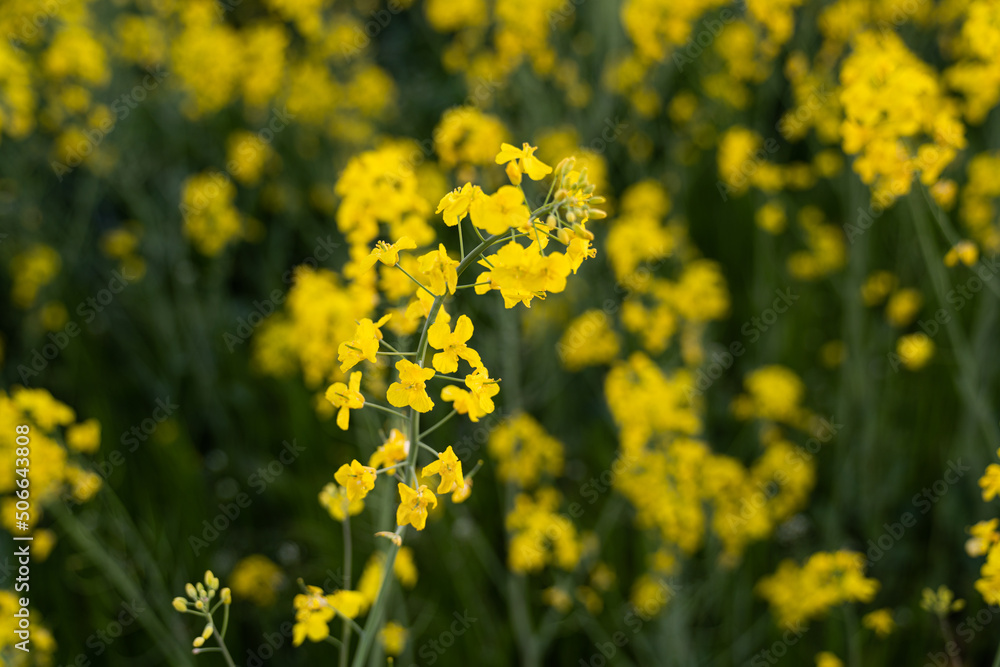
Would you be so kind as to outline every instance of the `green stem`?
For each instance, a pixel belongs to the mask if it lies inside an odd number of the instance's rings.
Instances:
[[[352,539],[350,527],[350,519],[349,514],[345,512],[342,524],[344,547],[344,590],[350,590],[351,586],[352,570]],[[339,663],[340,667],[347,667],[348,663],[348,652],[352,628],[348,619],[345,619],[343,623],[339,659]]]
[[[413,354],[411,353],[402,353],[383,339],[379,338],[379,343],[387,347],[391,352],[401,354]],[[379,354],[385,354],[384,352]]]
[[[373,403],[365,402],[364,407],[369,407],[377,409],[387,413],[392,414],[404,420],[408,418],[402,413],[392,409]]]
[[[961,394],[975,409],[984,436],[991,450],[1000,442],[1000,431],[979,388],[978,377],[978,365],[971,352],[969,344],[955,317],[949,317],[945,324],[950,339],[953,345],[954,353],[960,372],[956,383]],[[931,280],[940,304],[947,303],[947,296],[949,285],[940,257],[934,246],[931,231],[922,210],[915,204],[915,197],[908,197],[918,233],[918,239]]]
[[[401,271],[421,288],[429,294],[437,298],[438,296],[405,270],[398,262],[395,266],[397,268]]]
[[[388,585],[392,572],[395,558],[399,547],[393,542],[389,548],[385,564],[385,571],[376,599],[369,612],[351,667],[364,667],[374,642],[377,628],[381,625],[388,594]],[[406,465],[409,476],[416,480],[416,459],[419,448],[420,414],[410,407],[408,437],[412,445],[407,460]],[[428,331],[430,323],[434,321],[444,299],[444,295],[436,295],[424,324],[416,351],[416,364],[423,368],[428,344]],[[485,239],[463,258],[456,270],[456,276],[460,276],[491,246],[506,238],[494,235]],[[401,536],[405,533],[405,527],[400,525],[396,532]]]
[[[213,633],[218,641],[221,652],[226,662],[229,667],[237,667],[226,646],[223,637],[213,623]],[[227,612],[228,610],[228,604],[227,606]]]
[[[227,632],[231,604],[225,604],[224,611],[223,625],[221,632],[221,637],[223,641]]]
[[[453,409],[448,415],[443,418],[436,424],[420,434],[420,439],[422,439],[429,434],[441,426],[457,414],[457,410]]]
[[[956,245],[962,239],[951,224],[948,216],[941,208],[929,193],[927,187],[921,184],[919,187],[928,206],[934,215],[935,221],[948,241],[951,246]],[[1000,286],[985,280],[983,282],[995,295],[1000,296]],[[983,265],[980,261],[974,265],[969,267],[970,271],[977,272]]]
[[[418,446],[424,449],[435,456],[439,456],[439,452],[433,448],[426,444],[418,441]]]
[[[465,379],[453,376],[438,373],[431,379],[442,379],[460,383],[464,385]]]

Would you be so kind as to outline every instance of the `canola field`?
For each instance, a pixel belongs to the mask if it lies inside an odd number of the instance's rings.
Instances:
[[[415,665],[949,667],[1000,666],[1000,279],[1000,3],[991,0],[87,0],[0,0],[0,528],[0,664],[16,667]]]

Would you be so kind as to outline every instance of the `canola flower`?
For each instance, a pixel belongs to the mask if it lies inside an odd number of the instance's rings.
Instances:
[[[363,660],[378,635],[387,651],[399,651],[406,634],[399,626],[381,624],[385,591],[383,569],[404,567],[401,577],[416,580],[406,572],[410,552],[402,547],[406,526],[422,532],[445,494],[456,504],[469,499],[478,465],[468,474],[452,446],[436,451],[424,439],[443,422],[459,413],[474,422],[496,410],[494,399],[500,392],[500,378],[492,377],[472,343],[476,329],[470,316],[460,313],[454,321],[444,306],[445,299],[458,298],[460,289],[470,287],[476,299],[498,290],[506,309],[564,291],[568,277],[594,252],[588,246],[594,235],[585,227],[591,219],[605,217],[585,171],[577,171],[572,157],[553,168],[534,155],[536,148],[524,142],[520,148],[504,143],[494,158],[511,182],[490,195],[469,182],[444,195],[437,208],[446,226],[457,227],[460,260],[453,259],[446,244],[438,242],[436,251],[420,252],[434,238],[418,230],[416,237],[402,233],[393,243],[382,239],[365,251],[379,230],[358,218],[342,227],[352,244],[353,271],[348,274],[360,292],[372,284],[369,271],[378,264],[403,276],[401,285],[385,274],[379,280],[408,303],[379,317],[370,310],[360,311],[354,328],[337,344],[336,373],[351,373],[348,382],[334,381],[325,392],[326,401],[336,410],[338,428],[349,430],[351,411],[373,409],[400,421],[405,428],[393,428],[365,465],[356,459],[342,465],[318,497],[333,519],[343,523],[346,550],[351,549],[350,518],[363,511],[366,497],[377,490],[379,475],[394,476],[398,495],[396,530],[377,533],[391,544],[386,560],[366,567],[353,592],[348,571],[344,589],[328,594],[310,585],[296,599],[295,643],[326,640],[335,617],[342,616],[341,661],[344,665],[349,638],[356,630],[361,636],[354,661]],[[536,505],[524,494],[506,521],[513,535],[511,561],[513,569],[530,572],[549,560],[569,570],[579,561],[584,548],[571,523],[554,512],[558,498],[551,489],[541,491]],[[453,411],[436,424],[420,432],[421,417],[435,409],[431,386],[441,383],[440,397]],[[523,177],[535,182],[553,176],[545,200],[533,211],[528,209]],[[415,351],[400,351],[387,339],[393,323],[408,320],[397,333],[421,332]],[[532,554],[527,545],[555,528],[566,535],[553,541],[551,557]],[[385,358],[394,359],[395,378],[376,392],[361,387],[381,374]],[[382,158],[374,151],[346,169],[342,180],[353,177],[351,169],[365,170]],[[550,473],[558,473],[562,464],[561,446],[555,442],[555,457],[544,455]],[[508,473],[527,479],[532,463],[526,458]],[[463,274],[477,265],[483,267],[470,284],[458,285]],[[339,215],[365,205],[344,199]],[[417,467],[420,452],[433,453],[432,461]],[[516,437],[534,437],[530,417],[520,420],[530,430]],[[470,231],[479,242],[467,250],[464,236]],[[601,603],[585,590],[581,595],[595,609]],[[339,289],[332,280],[316,287]],[[364,628],[353,620],[366,614]],[[424,480],[439,478],[433,490]]]

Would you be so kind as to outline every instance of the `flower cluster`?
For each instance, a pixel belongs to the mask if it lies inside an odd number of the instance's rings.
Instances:
[[[864,576],[865,557],[861,554],[842,550],[834,552],[820,552],[812,554],[802,566],[791,560],[783,561],[775,573],[760,580],[757,585],[757,593],[767,600],[780,624],[786,627],[794,627],[822,617],[832,608],[847,603],[858,602],[867,603],[873,599],[880,586],[878,581]]]
[[[195,654],[200,653],[207,640],[214,637],[220,650],[226,658],[228,663],[232,665],[232,659],[225,644],[225,636],[227,632],[232,595],[230,588],[220,588],[220,581],[209,569],[204,576],[204,583],[199,582],[195,584],[187,583],[185,587],[187,598],[175,597],[171,604],[177,612],[193,614],[205,620],[205,626],[201,632],[192,642]],[[224,610],[224,618],[221,629],[215,624],[214,613],[221,606]]]

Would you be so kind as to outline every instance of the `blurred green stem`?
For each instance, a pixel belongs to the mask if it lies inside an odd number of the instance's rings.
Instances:
[[[971,351],[969,343],[956,318],[953,316],[946,319],[945,326],[954,349],[954,353],[959,369],[959,377],[956,381],[959,392],[974,409],[984,436],[991,449],[1000,446],[1000,431],[988,405],[978,391],[978,378],[977,363]],[[949,284],[942,261],[942,256],[936,251],[931,229],[923,209],[917,204],[916,197],[912,195],[907,198],[912,212],[918,238],[926,266],[937,297],[940,304],[948,303],[947,298]]]
[[[342,524],[343,530],[344,552],[344,590],[350,590],[351,586],[352,572],[352,542],[349,513],[345,511]],[[343,623],[339,662],[340,667],[347,667],[349,658],[348,653],[352,627],[349,621],[346,618]]]
[[[55,502],[45,506],[51,511],[70,538],[84,551],[124,598],[141,602],[152,613],[135,615],[137,619],[147,630],[154,641],[172,665],[188,666],[192,664],[185,651],[177,644],[169,639],[170,632],[157,614],[157,606],[146,600],[140,587],[125,574],[120,566],[114,559],[80,522],[72,512],[61,503]]]

